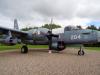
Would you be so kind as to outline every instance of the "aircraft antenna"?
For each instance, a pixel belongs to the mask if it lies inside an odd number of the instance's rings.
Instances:
[[[52,33],[52,30],[53,18],[51,18],[50,26],[50,30]]]

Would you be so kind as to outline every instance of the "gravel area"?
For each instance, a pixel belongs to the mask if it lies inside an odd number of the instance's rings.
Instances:
[[[100,52],[98,51],[86,51],[86,54],[83,56],[78,56],[77,53],[78,50],[73,48],[69,48],[59,53],[54,53],[50,54],[49,55],[48,50],[45,49],[39,50],[40,49],[36,50],[37,49],[30,50],[28,54],[21,54],[19,51],[9,52],[0,53],[0,75],[100,75]]]

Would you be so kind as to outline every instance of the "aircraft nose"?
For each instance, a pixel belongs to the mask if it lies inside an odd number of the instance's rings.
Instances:
[[[100,41],[100,31],[98,31],[97,34],[97,39],[99,43]]]

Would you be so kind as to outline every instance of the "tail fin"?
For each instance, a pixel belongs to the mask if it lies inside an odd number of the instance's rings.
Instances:
[[[14,28],[15,30],[19,30],[17,19],[14,19]]]

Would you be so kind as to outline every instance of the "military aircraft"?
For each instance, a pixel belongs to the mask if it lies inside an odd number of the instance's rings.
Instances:
[[[82,45],[85,44],[97,43],[100,42],[100,32],[95,30],[85,29],[80,29],[76,27],[69,26],[65,27],[64,32],[65,33],[53,34],[49,29],[43,28],[39,28],[30,30],[26,32],[25,31],[21,31],[19,30],[17,21],[15,18],[14,23],[14,29],[4,28],[5,27],[0,27],[0,35],[2,35],[2,39],[1,37],[0,42],[1,43],[8,45],[12,45],[10,46],[17,44],[19,41],[22,45],[21,49],[21,53],[27,53],[28,51],[28,47],[26,46],[30,44],[33,45],[39,45],[37,44],[44,45],[49,45],[49,48],[50,50],[61,51],[65,49],[67,45],[80,44]],[[80,50],[78,51],[78,55],[84,55],[85,53],[83,47],[84,46],[80,46]]]

